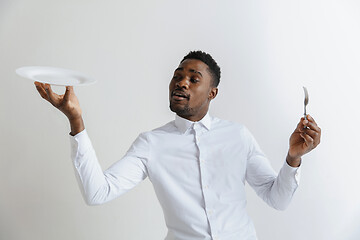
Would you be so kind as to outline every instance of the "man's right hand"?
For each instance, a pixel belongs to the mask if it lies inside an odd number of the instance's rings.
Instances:
[[[75,94],[72,86],[66,86],[66,90],[65,94],[59,95],[53,92],[51,88],[50,84],[46,84],[38,82],[34,82],[37,90],[41,96],[43,98],[49,102],[55,107],[65,114],[70,121],[71,129],[71,135],[75,135],[85,129],[82,117],[82,111],[78,99]]]

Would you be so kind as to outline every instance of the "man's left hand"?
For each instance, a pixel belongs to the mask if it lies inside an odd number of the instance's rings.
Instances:
[[[290,138],[290,145],[287,158],[286,160],[289,165],[294,167],[298,167],[301,161],[301,157],[315,148],[320,142],[321,130],[318,126],[313,118],[309,115],[307,115],[307,120],[302,117],[295,130],[292,134]]]

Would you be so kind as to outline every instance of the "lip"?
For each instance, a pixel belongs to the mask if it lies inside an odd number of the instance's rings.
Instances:
[[[175,95],[171,97],[173,98],[172,99],[176,101],[181,101],[186,100],[188,99],[184,97],[180,97]]]
[[[174,90],[171,95],[172,99],[177,100],[175,101],[180,101],[189,99],[189,95],[184,92],[185,91]]]

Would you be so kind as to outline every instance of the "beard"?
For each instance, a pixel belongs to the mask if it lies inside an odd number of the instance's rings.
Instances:
[[[188,106],[190,105],[186,104],[182,106],[180,106],[176,104],[173,104],[170,100],[170,106],[169,106],[171,111],[176,113],[177,115],[181,117],[185,116],[189,116],[192,115],[193,109]]]

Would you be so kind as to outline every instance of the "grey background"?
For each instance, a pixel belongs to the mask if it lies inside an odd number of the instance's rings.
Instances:
[[[74,88],[83,110],[86,127],[104,170],[122,156],[139,133],[152,129],[172,120],[174,116],[168,108],[168,84],[174,70],[184,55],[191,50],[201,49],[212,54],[222,68],[222,75],[218,97],[212,102],[211,115],[245,124],[253,133],[275,170],[280,170],[286,156],[289,137],[302,115],[303,107],[302,86],[307,86],[310,96],[309,111],[323,130],[322,143],[315,151],[305,156],[303,160],[301,184],[289,208],[284,213],[271,209],[256,196],[251,188],[247,188],[249,213],[255,224],[259,239],[295,240],[312,239],[359,239],[360,204],[359,173],[359,93],[359,5],[357,1],[344,0],[332,1],[143,1],[88,1],[74,0],[50,1],[0,0],[0,73],[2,85],[0,89],[0,239],[123,239],[132,240],[165,238],[166,230],[162,212],[149,181],[145,181],[122,197],[102,206],[90,207],[85,204],[78,188],[70,159],[67,118],[39,97],[32,82],[15,74],[15,68],[31,65],[41,65],[68,68],[84,72],[99,81],[94,85]],[[64,88],[57,87],[56,92],[64,92]]]

